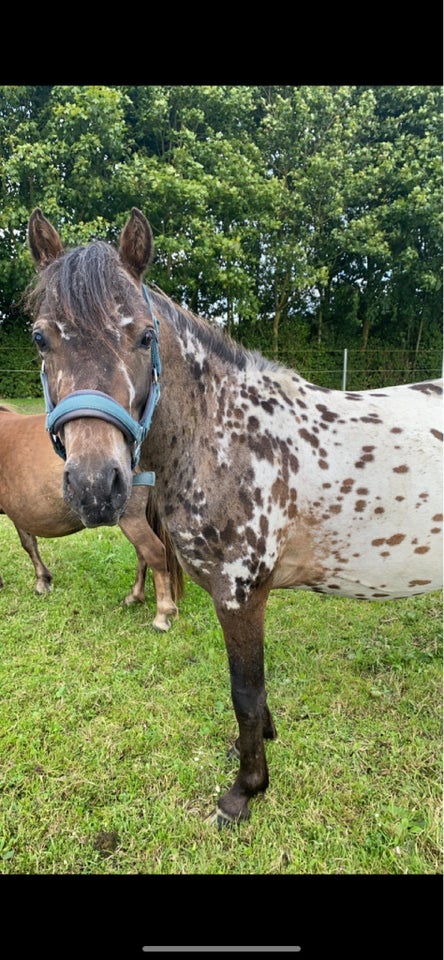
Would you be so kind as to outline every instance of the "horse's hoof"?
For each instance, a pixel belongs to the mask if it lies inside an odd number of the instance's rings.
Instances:
[[[155,630],[159,632],[167,632],[170,628],[171,624],[168,618],[160,621],[153,621],[152,625]]]
[[[126,606],[130,606],[137,603],[144,604],[145,602],[145,597],[140,597],[136,595],[129,594],[122,600],[122,604]]]
[[[229,815],[218,806],[205,818],[205,822],[211,825],[216,825],[219,830],[229,827],[230,828],[237,826],[240,823],[249,819],[250,815],[250,811],[248,807],[244,807],[240,813],[235,818]]]
[[[222,811],[217,807],[205,818],[205,822],[211,826],[216,825],[219,831],[225,828],[233,828],[239,821],[234,820],[229,817]]]

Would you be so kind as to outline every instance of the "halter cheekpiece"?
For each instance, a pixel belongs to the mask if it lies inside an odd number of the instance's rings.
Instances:
[[[43,388],[46,410],[46,428],[49,433],[55,452],[66,461],[66,450],[58,434],[62,426],[70,420],[86,417],[93,417],[105,420],[118,427],[131,444],[135,445],[132,454],[131,466],[133,470],[137,467],[140,458],[141,446],[149,430],[154,410],[159,398],[161,366],[158,341],[159,323],[153,311],[151,301],[147,287],[142,285],[143,295],[149,307],[154,324],[154,330],[151,342],[151,381],[147,399],[141,418],[138,422],[126,411],[124,407],[107,394],[93,389],[75,391],[68,395],[55,406],[50,397],[44,362],[42,364],[40,375]],[[135,474],[133,478],[133,485],[155,485],[155,472],[148,471]]]

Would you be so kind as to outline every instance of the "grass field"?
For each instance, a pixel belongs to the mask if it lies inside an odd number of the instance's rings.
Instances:
[[[0,517],[1,564],[0,629],[2,653],[0,671],[0,874],[442,874],[442,594],[437,593],[402,601],[368,604],[299,592],[277,591],[270,596],[267,613],[266,673],[269,702],[278,730],[278,741],[266,745],[271,784],[265,796],[251,802],[251,820],[237,828],[219,831],[204,820],[234,778],[236,766],[226,753],[237,732],[229,691],[228,669],[222,636],[210,598],[187,579],[179,617],[167,634],[158,634],[151,626],[154,610],[152,579],[148,573],[146,605],[127,608],[122,603],[136,570],[135,551],[117,528],[84,531],[71,537],[39,541],[43,558],[54,574],[53,592],[45,598],[34,595],[34,570],[8,517]],[[19,413],[42,412],[42,400],[12,401]]]
[[[0,397],[0,406],[5,405],[13,408],[16,412],[28,414],[43,413],[45,408],[43,398],[28,398],[15,400],[11,400]]]
[[[210,598],[187,579],[179,617],[166,635],[151,628],[154,607],[151,574],[147,578],[147,605],[127,608],[122,603],[136,569],[136,553],[117,527],[85,531],[67,538],[39,541],[43,558],[54,574],[53,592],[45,598],[34,595],[34,571],[10,520],[0,516],[2,590],[0,596],[1,665],[0,670],[0,874],[434,874],[442,872],[442,596],[438,593],[402,601],[368,604],[300,592],[275,591],[270,597],[267,615],[266,673],[269,702],[278,730],[278,741],[266,745],[271,784],[265,796],[251,802],[251,820],[237,828],[219,831],[204,820],[234,778],[236,766],[226,753],[237,732],[229,691],[228,667],[222,637]]]

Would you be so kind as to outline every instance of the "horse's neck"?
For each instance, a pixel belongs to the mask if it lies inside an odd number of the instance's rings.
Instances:
[[[160,463],[165,470],[176,471],[178,463],[189,462],[191,449],[196,457],[205,445],[208,451],[208,444],[217,428],[217,417],[221,417],[221,389],[236,398],[246,375],[215,354],[207,354],[196,332],[180,337],[174,329],[162,329],[160,344],[160,353],[162,368],[160,383],[160,397],[154,413],[152,424],[144,448],[144,462],[149,449],[153,460],[153,469],[157,470]]]

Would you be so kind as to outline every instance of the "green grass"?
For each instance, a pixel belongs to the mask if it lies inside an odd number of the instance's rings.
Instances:
[[[356,602],[282,590],[271,594],[267,611],[266,672],[269,702],[278,730],[278,741],[266,745],[271,784],[265,796],[251,802],[251,819],[240,827],[219,831],[204,820],[235,776],[236,765],[226,751],[237,732],[229,691],[228,669],[222,636],[210,598],[188,579],[179,619],[165,635],[151,629],[154,605],[151,575],[147,577],[147,605],[128,608],[121,604],[137,567],[134,550],[116,527],[85,531],[67,538],[39,541],[43,558],[54,574],[53,592],[45,598],[34,595],[34,571],[9,519],[0,516],[2,590],[0,594],[1,665],[0,672],[0,874],[430,874],[442,872],[441,792],[442,772],[442,620],[441,593],[386,604]]]
[[[45,411],[45,407],[43,398],[29,398],[13,400],[0,397],[0,406],[5,405],[13,408],[16,412],[21,413],[30,414],[41,413]]]

